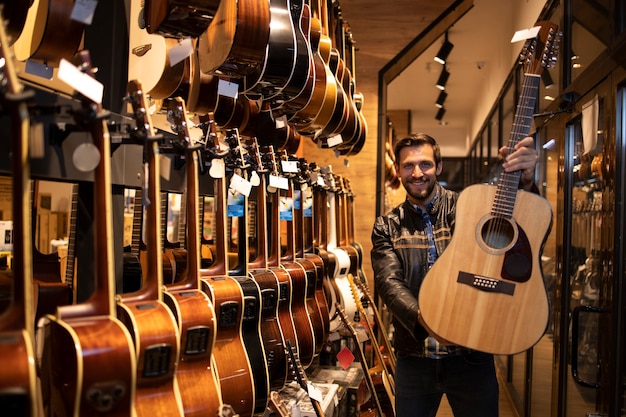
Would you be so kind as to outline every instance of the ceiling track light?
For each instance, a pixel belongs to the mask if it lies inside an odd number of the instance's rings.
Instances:
[[[443,65],[445,65],[447,59],[454,45],[448,40],[448,32],[446,31],[444,35],[444,41],[439,51],[435,57],[434,60],[439,63]]]
[[[436,120],[440,121],[442,120],[444,115],[446,111],[447,110],[443,107],[441,107],[437,112],[435,118]]]
[[[443,105],[448,95],[448,94],[446,91],[442,90],[439,94],[439,95],[435,103],[435,106],[439,108],[443,108]]]
[[[444,90],[450,74],[447,70],[445,66],[444,66],[437,82],[436,87],[441,90]]]

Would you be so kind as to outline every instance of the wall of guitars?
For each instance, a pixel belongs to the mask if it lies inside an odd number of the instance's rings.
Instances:
[[[138,0],[107,2],[60,0],[0,1],[2,64],[0,68],[0,123],[12,150],[1,155],[3,219],[7,221],[3,269],[0,274],[0,356],[10,359],[0,372],[0,408],[15,416],[122,416],[291,415],[279,393],[290,384],[303,389],[317,417],[324,417],[323,399],[306,376],[319,366],[338,366],[337,354],[349,345],[361,367],[370,400],[360,401],[356,410],[392,415],[394,360],[382,355],[391,351],[386,334],[375,333],[382,326],[362,269],[363,249],[355,238],[355,205],[350,179],[322,163],[305,159],[300,144],[307,140],[337,156],[357,155],[365,143],[367,127],[354,77],[355,49],[349,25],[342,19],[339,3],[328,0],[221,0],[206,1]],[[88,28],[107,20],[111,29],[99,36]],[[374,346],[375,355],[365,356],[362,341]]]

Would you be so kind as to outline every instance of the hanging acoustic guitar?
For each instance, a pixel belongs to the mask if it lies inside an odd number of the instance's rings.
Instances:
[[[518,189],[521,172],[502,172],[497,185],[471,185],[460,194],[457,204],[457,219],[454,234],[449,246],[429,271],[422,284],[419,296],[419,307],[426,326],[437,335],[455,344],[494,354],[513,354],[528,349],[540,339],[546,329],[549,315],[549,307],[540,264],[540,253],[552,222],[552,213],[550,204],[538,195]],[[555,61],[556,25],[542,21],[537,37],[528,40],[522,54],[525,74],[508,146],[509,152],[513,152],[515,145],[529,134],[542,70]],[[485,205],[486,200],[492,202],[492,207]]]

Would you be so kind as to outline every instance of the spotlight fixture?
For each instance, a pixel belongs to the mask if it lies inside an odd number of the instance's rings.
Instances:
[[[436,120],[441,121],[443,118],[444,115],[446,111],[447,110],[443,107],[441,107],[437,112],[435,118]]]
[[[439,51],[435,57],[434,60],[439,63],[443,65],[445,65],[447,59],[454,45],[448,40],[448,33],[446,30],[444,37],[444,41]]]
[[[543,82],[546,89],[550,89],[554,87],[554,82],[550,74],[548,69],[544,69],[542,73],[541,74],[541,79]]]
[[[441,90],[445,90],[445,86],[449,77],[450,73],[449,73],[444,64],[444,66],[437,82],[436,87]]]
[[[435,106],[439,108],[443,108],[443,105],[446,99],[448,94],[447,95],[446,91],[442,90],[439,95],[435,103]]]

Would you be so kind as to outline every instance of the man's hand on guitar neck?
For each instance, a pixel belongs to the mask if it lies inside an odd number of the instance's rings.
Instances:
[[[538,159],[538,155],[534,145],[534,139],[531,137],[526,137],[517,143],[513,151],[507,156],[509,152],[509,148],[505,146],[499,149],[499,154],[504,160],[502,167],[506,172],[521,171],[520,184],[520,188],[530,191],[534,182],[535,168]]]

